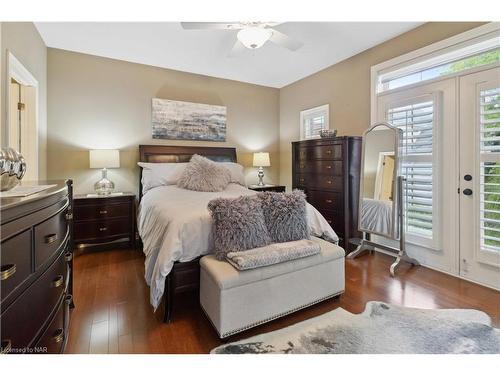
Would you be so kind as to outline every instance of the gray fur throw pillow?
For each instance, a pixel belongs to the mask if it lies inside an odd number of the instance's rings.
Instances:
[[[306,203],[304,191],[295,190],[291,193],[263,192],[257,194],[261,200],[267,229],[273,242],[284,242],[295,241],[303,239],[309,239],[310,237],[306,213]]]
[[[268,245],[271,241],[266,226],[264,216],[261,205],[261,200],[255,195],[251,196],[242,196],[234,199],[226,198],[218,198],[209,202],[208,206],[213,222],[213,229],[215,249],[215,255],[217,259],[224,260],[227,252],[236,252],[264,246]]]
[[[231,173],[227,168],[207,158],[194,154],[176,183],[178,187],[190,190],[209,192],[216,192],[224,190],[230,182],[231,178]]]

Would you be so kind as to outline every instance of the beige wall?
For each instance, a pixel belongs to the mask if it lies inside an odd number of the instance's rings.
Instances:
[[[32,22],[1,22],[1,45],[0,49],[1,55],[1,84],[0,97],[2,110],[0,118],[1,126],[1,134],[2,146],[5,146],[5,139],[7,123],[7,113],[5,109],[7,106],[7,69],[6,65],[7,59],[7,51],[10,51],[38,81],[39,87],[38,128],[39,138],[38,142],[39,152],[39,179],[45,179],[47,174],[47,67],[47,49],[41,37]]]
[[[251,167],[251,155],[253,151],[270,151],[272,166],[266,171],[267,181],[277,183],[279,178],[279,90],[260,86],[159,68],[49,48],[48,53],[48,111],[49,115],[48,144],[48,174],[50,179],[74,178],[76,193],[93,192],[93,182],[99,179],[100,171],[89,169],[88,149],[99,148],[116,148],[121,150],[121,168],[109,171],[109,177],[115,182],[117,190],[137,192],[138,186],[138,144],[156,144],[218,146],[237,147],[238,160],[247,167],[247,183],[255,183],[257,179],[255,169]],[[208,142],[160,140],[153,140],[151,136],[151,98],[162,98],[227,106],[227,142]]]
[[[299,139],[299,115],[301,110],[329,103],[330,107],[330,128],[339,129],[339,135],[360,135],[370,124],[370,68],[374,65],[478,26],[484,23],[427,23],[419,27],[323,70],[283,88],[280,91],[280,183],[291,188],[291,142]]]

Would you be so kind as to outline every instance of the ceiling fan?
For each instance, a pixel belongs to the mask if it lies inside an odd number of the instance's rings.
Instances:
[[[268,41],[285,48],[294,51],[304,45],[299,41],[288,36],[272,28],[280,24],[276,22],[194,22],[181,22],[181,26],[187,30],[200,30],[204,29],[221,30],[239,30],[237,34],[237,40],[230,51],[229,56],[234,56],[246,48],[254,50],[260,48]]]

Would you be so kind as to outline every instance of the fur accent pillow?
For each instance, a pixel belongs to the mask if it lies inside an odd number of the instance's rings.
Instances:
[[[273,242],[287,242],[310,238],[306,209],[306,201],[304,192],[300,190],[295,190],[291,193],[263,192],[257,193],[262,203],[262,208],[268,232]]]
[[[227,168],[207,158],[194,154],[190,161],[182,173],[177,182],[177,186],[189,190],[209,192],[216,192],[224,190],[230,182],[231,178],[231,173]]]
[[[255,195],[251,196],[242,196],[234,199],[226,198],[218,198],[209,202],[208,206],[213,222],[213,229],[215,249],[215,255],[217,259],[224,260],[227,252],[236,252],[268,245],[271,241],[270,237],[267,230],[261,204],[261,200]]]

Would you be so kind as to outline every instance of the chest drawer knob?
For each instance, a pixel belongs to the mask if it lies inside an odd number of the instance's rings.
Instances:
[[[332,184],[332,181],[331,180],[327,180],[328,185],[329,184]]]
[[[64,284],[64,277],[63,275],[59,275],[51,282],[51,286],[54,288],[57,288]]]
[[[63,341],[64,337],[64,330],[61,328],[59,328],[55,330],[52,336],[52,339],[57,343],[59,343]]]
[[[332,203],[332,200],[330,199],[326,199],[326,203]]]
[[[1,266],[0,276],[0,280],[2,281],[6,280],[10,277],[15,274],[16,270],[16,265],[14,264],[7,264]]]
[[[326,154],[330,155],[331,153],[332,155],[332,151],[330,150],[326,150]]]
[[[73,253],[68,251],[69,252],[66,252],[64,256],[66,261],[66,262],[70,262],[71,261],[73,257]]]
[[[100,210],[99,213],[102,214],[107,214],[107,210]]]
[[[107,230],[107,227],[102,227],[98,229],[100,230],[98,231],[103,232]]]
[[[12,344],[11,340],[5,339],[7,340],[2,340],[1,343],[0,354],[6,354],[10,352],[12,348]]]
[[[46,244],[50,244],[56,241],[58,237],[57,234],[48,234],[50,235],[46,235],[44,238]]]

